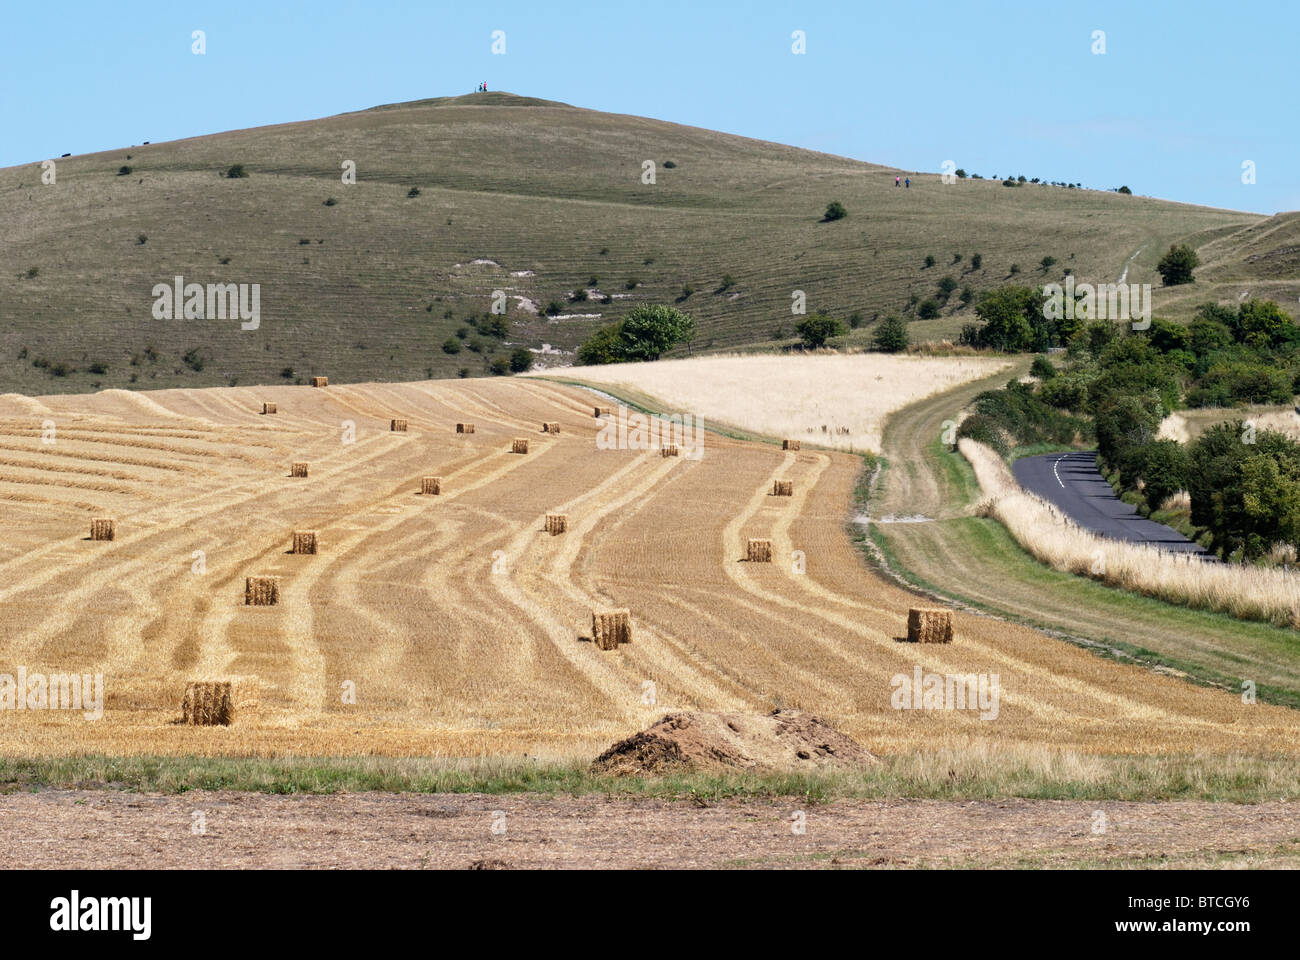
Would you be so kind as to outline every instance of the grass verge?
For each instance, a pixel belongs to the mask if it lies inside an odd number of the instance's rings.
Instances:
[[[651,777],[615,777],[591,774],[583,763],[510,760],[449,760],[422,758],[201,758],[88,756],[51,758],[5,758],[0,761],[0,792],[58,789],[101,789],[178,795],[195,790],[234,790],[275,794],[332,794],[368,791],[382,792],[586,795],[682,800],[701,803],[728,798],[796,798],[805,803],[830,801],[838,798],[970,800],[1004,798],[1131,801],[1192,800],[1244,803],[1300,799],[1300,767],[1287,757],[1202,755],[1176,756],[1115,756],[1082,754],[1039,747],[976,747],[884,757],[879,764],[855,771],[810,773],[693,772]]]

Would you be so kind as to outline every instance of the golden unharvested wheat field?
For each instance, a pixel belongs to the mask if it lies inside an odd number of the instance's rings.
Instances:
[[[55,711],[0,711],[0,749],[9,754],[301,754],[588,756],[677,707],[763,712],[779,705],[813,710],[878,752],[1044,745],[1093,752],[1296,752],[1298,714],[1103,659],[1024,627],[957,613],[953,645],[903,644],[908,606],[925,604],[871,572],[846,529],[861,460],[849,454],[709,437],[701,460],[598,448],[590,393],[545,381],[515,380],[230,388],[35,398],[0,396],[0,672],[104,673],[106,694],[103,720]],[[1002,693],[996,720],[968,711],[895,711],[890,678],[920,665],[926,672],[998,674]],[[177,725],[187,681],[233,677],[257,679],[258,707],[224,728]],[[592,609],[629,608],[634,640],[604,652],[589,641]],[[280,576],[278,606],[244,606],[246,576]],[[748,538],[771,539],[773,563],[743,563]],[[289,554],[294,530],[318,532],[317,554]],[[116,519],[114,541],[88,540],[96,516]],[[567,513],[567,532],[547,535],[545,514]],[[793,480],[793,497],[771,496],[775,479]],[[419,493],[425,476],[441,477],[439,496]],[[342,443],[344,420],[355,423],[355,443]],[[308,477],[290,477],[295,460],[310,464]],[[509,452],[516,437],[530,440],[527,454]],[[475,433],[456,434],[456,422],[475,423]],[[407,432],[390,432],[391,419],[406,419]],[[806,556],[806,571],[796,572],[794,550]]]

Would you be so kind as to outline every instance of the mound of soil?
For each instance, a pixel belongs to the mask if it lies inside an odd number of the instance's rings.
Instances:
[[[821,769],[850,768],[878,762],[877,758],[852,739],[834,729],[818,717],[791,710],[781,710],[765,715],[688,712],[669,714],[649,728],[613,745],[594,761],[590,771],[601,774],[636,775],[728,769],[786,771],[813,768]]]

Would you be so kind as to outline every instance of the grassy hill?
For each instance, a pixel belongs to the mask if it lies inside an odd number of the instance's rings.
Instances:
[[[1215,292],[1234,295],[1236,279],[1292,293],[1295,221],[1101,192],[967,180],[944,186],[937,175],[911,173],[912,189],[895,188],[892,168],[650,119],[603,113],[501,92],[392,104],[338,116],[60,159],[55,185],[42,185],[39,162],[0,171],[0,210],[7,232],[0,254],[0,389],[30,393],[300,381],[316,373],[347,381],[484,375],[488,359],[520,345],[571,350],[593,327],[637,302],[681,302],[701,326],[695,351],[770,344],[777,333],[792,336],[791,291],[804,290],[809,309],[865,319],[850,341],[866,340],[873,317],[910,309],[910,296],[928,297],[945,275],[978,292],[1007,280],[1015,263],[1029,283],[1059,278],[1068,267],[1082,280],[1114,281],[1129,264],[1129,281],[1152,281],[1155,261],[1173,240],[1195,236],[1204,246],[1207,281],[1168,300],[1182,309]],[[178,275],[192,282],[261,284],[261,328],[245,332],[232,320],[154,320],[152,287]],[[509,296],[507,336],[479,338],[482,352],[445,353],[441,344],[490,307],[494,289]],[[913,323],[913,339],[952,338],[974,312],[953,297],[940,318]],[[598,292],[552,319],[535,312],[581,288]],[[820,222],[831,199],[847,206],[847,219]],[[644,160],[657,162],[655,185],[640,182]],[[341,183],[342,163],[356,161],[356,184]],[[249,173],[241,180],[222,175],[236,163]],[[1046,254],[1058,260],[1050,272],[1037,267]]]

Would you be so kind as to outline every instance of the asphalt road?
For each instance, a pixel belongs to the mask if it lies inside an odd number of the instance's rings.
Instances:
[[[1057,453],[1019,459],[1012,465],[1015,478],[1023,488],[1053,503],[1075,522],[1093,532],[1113,539],[1152,545],[1164,550],[1196,553],[1211,557],[1204,549],[1173,529],[1141,517],[1133,506],[1120,500],[1095,466],[1096,451],[1077,451],[1068,453]]]

